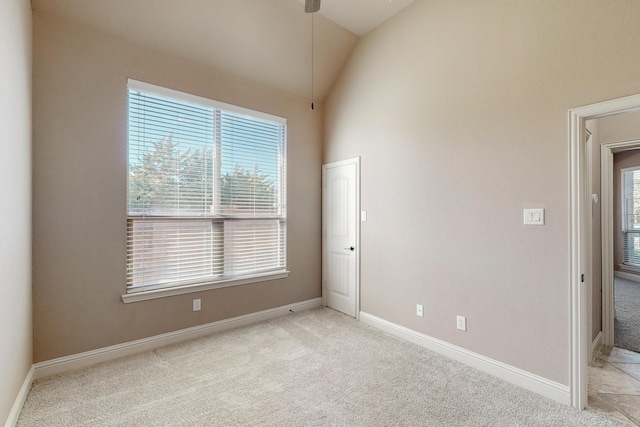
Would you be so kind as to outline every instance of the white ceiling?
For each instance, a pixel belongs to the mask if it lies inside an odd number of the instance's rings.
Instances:
[[[304,13],[304,0],[52,0],[31,0],[35,16],[44,15],[67,22],[71,22],[185,59],[203,64],[246,80],[278,89],[302,97],[311,98],[311,14]],[[410,4],[414,0],[322,0],[321,13],[314,16],[314,83],[315,101],[324,99],[358,39],[358,35],[365,33]]]

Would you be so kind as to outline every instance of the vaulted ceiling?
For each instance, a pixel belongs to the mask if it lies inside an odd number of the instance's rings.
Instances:
[[[206,65],[246,80],[272,87],[305,98],[311,98],[311,72],[312,68],[311,35],[312,15],[304,13],[304,0],[162,0],[32,0],[32,8],[37,15],[46,15],[56,19],[89,27],[97,31],[126,39],[138,44]],[[409,5],[414,0],[322,0],[321,12],[313,15],[314,39],[314,91],[316,100],[324,99],[359,37]]]

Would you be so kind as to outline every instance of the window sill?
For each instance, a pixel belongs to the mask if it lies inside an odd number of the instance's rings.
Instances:
[[[623,271],[627,271],[635,273],[640,273],[640,267],[624,264],[618,264],[619,270]]]
[[[121,296],[123,303],[130,303],[191,293],[247,284],[265,281],[269,281],[289,277],[289,271],[280,271],[282,272],[263,274],[207,283],[174,287],[128,293]]]

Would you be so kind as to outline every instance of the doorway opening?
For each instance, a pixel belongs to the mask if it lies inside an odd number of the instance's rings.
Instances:
[[[640,364],[640,348],[640,277],[636,273],[640,264],[640,139],[628,139],[640,137],[640,112],[629,112],[587,121],[587,128],[594,131],[594,138],[587,145],[587,149],[602,160],[590,168],[593,209],[592,235],[593,243],[592,287],[593,291],[590,301],[590,337],[593,341],[588,370],[588,405],[590,409],[601,412],[623,421],[640,420],[639,399],[628,395],[640,389],[640,377],[635,373]],[[602,196],[598,205],[598,192]],[[629,399],[635,402],[627,405]]]
[[[569,110],[570,176],[570,327],[571,346],[570,369],[570,398],[571,406],[583,410],[588,403],[587,384],[587,375],[588,359],[592,351],[590,306],[592,282],[590,271],[593,258],[592,240],[593,236],[590,210],[592,201],[591,186],[588,181],[589,175],[588,164],[586,121],[610,116],[622,113],[640,111],[640,94],[603,102]],[[603,250],[603,273],[607,267],[605,263],[614,261],[609,259],[608,252]],[[603,282],[603,311],[605,308],[605,286]],[[603,232],[603,249],[606,234]],[[603,209],[603,215],[607,209]]]
[[[322,166],[322,244],[322,293],[324,305],[358,319],[360,311],[360,157],[329,163]]]
[[[601,147],[602,203],[602,346],[615,346],[640,353],[640,229],[640,138],[616,142],[602,142]],[[634,131],[636,137],[640,137],[640,132]]]

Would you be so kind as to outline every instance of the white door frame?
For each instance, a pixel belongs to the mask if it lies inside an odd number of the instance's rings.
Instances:
[[[356,302],[355,313],[355,317],[358,321],[360,317],[360,267],[361,253],[360,249],[361,243],[360,233],[361,225],[361,218],[360,185],[361,187],[360,156],[348,159],[327,163],[322,165],[322,253],[322,285],[321,289],[322,295],[322,304],[326,307],[327,303],[326,299],[325,280],[326,276],[325,253],[325,235],[326,231],[325,224],[326,212],[325,214],[326,169],[329,167],[337,167],[351,164],[355,164],[356,168],[356,177],[355,190],[356,194],[355,239],[355,257],[356,261],[355,272],[356,276],[355,291],[355,298]]]
[[[601,183],[602,205],[602,277],[602,320],[603,346],[614,346],[615,327],[614,322],[615,313],[614,306],[615,302],[614,293],[614,243],[613,214],[614,210],[613,199],[614,167],[613,169],[614,153],[640,147],[640,138],[631,140],[606,143],[601,145]]]
[[[588,172],[586,163],[585,124],[586,120],[632,111],[640,110],[640,95],[634,95],[569,110],[569,177],[570,191],[569,200],[570,216],[569,220],[570,238],[570,274],[569,288],[570,320],[569,324],[570,334],[570,398],[571,406],[580,409],[587,407],[587,360],[591,343],[588,327],[589,319],[587,303],[587,289],[592,281],[588,274],[584,283],[580,282],[591,262],[587,255],[590,251],[588,245],[592,231],[585,226],[590,222],[587,207],[591,207],[591,195],[587,193]],[[603,260],[606,253],[603,251]]]

